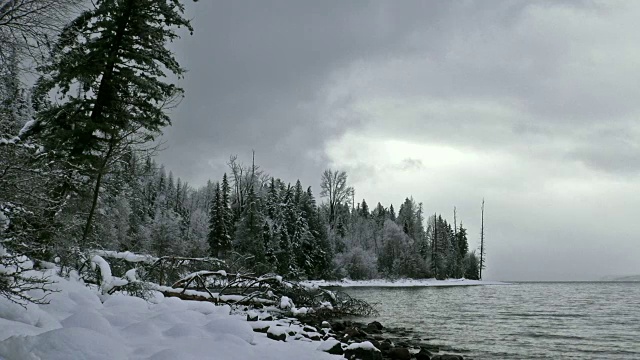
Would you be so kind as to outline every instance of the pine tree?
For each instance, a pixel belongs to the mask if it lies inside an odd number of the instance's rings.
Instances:
[[[103,178],[109,171],[113,158],[130,146],[132,141],[139,142],[152,140],[170,122],[165,106],[182,93],[181,89],[164,81],[170,73],[181,76],[184,72],[165,43],[177,38],[177,28],[185,27],[192,31],[189,21],[183,18],[184,6],[177,0],[96,0],[94,8],[83,12],[62,31],[48,64],[40,69],[43,73],[36,86],[38,124],[33,129],[48,149],[53,149],[76,168],[82,168],[92,183],[91,203],[84,227],[81,244],[85,243],[90,232]],[[48,97],[52,91],[65,102],[49,104]]]
[[[396,221],[398,225],[402,227],[404,231],[407,235],[415,240],[416,232],[416,207],[413,198],[406,198],[404,203],[400,207]]]
[[[220,247],[223,252],[222,256],[226,258],[226,252],[232,249],[232,236],[234,229],[233,219],[230,207],[230,188],[226,173],[223,176],[221,191],[221,201],[220,208],[222,227],[220,237]]]
[[[457,233],[455,234],[457,242],[457,251],[458,249],[457,259],[459,272],[457,277],[465,276],[466,271],[465,270],[465,266],[464,259],[467,254],[469,249],[467,236],[466,231],[461,222],[460,224]]]
[[[209,227],[208,240],[211,257],[218,257],[222,249],[222,245],[220,242],[220,230],[223,226],[220,224],[221,216],[220,212],[221,206],[221,196],[220,187],[219,183],[215,186],[213,202],[211,202],[209,216]]]
[[[263,236],[264,216],[261,210],[260,201],[253,187],[250,187],[248,192],[244,209],[236,230],[235,241],[235,247],[237,251],[243,254],[253,255],[253,267],[257,269],[261,268],[265,269],[265,252]]]
[[[303,215],[306,219],[310,233],[314,240],[312,253],[309,255],[312,261],[313,269],[306,269],[307,276],[311,278],[320,278],[328,274],[330,270],[333,254],[325,226],[322,222],[321,215],[318,209],[310,186],[308,187],[301,207]]]
[[[370,214],[368,205],[365,200],[366,199],[363,199],[361,205],[361,216],[364,218],[368,218]]]
[[[390,220],[395,222],[396,220],[396,214],[392,203],[389,208],[389,218]]]

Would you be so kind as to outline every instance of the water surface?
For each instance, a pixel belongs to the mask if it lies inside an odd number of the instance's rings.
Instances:
[[[381,316],[376,318],[386,326],[409,328],[426,343],[441,346],[450,351],[458,352],[474,359],[640,359],[640,282],[596,282],[542,283],[516,283],[512,285],[433,288],[343,288],[348,294],[376,304]]]

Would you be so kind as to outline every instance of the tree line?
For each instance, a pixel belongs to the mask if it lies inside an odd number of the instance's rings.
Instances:
[[[479,275],[479,260],[474,251],[469,251],[467,231],[462,224],[451,224],[440,215],[425,216],[422,204],[417,204],[411,197],[405,199],[396,215],[394,206],[385,207],[379,203],[371,210],[365,199],[355,205],[352,197],[353,189],[347,186],[347,173],[328,170],[323,174],[319,205],[311,187],[304,187],[299,180],[292,184],[271,176],[254,164],[245,166],[232,157],[228,163],[229,171],[218,181],[208,181],[205,186],[194,188],[155,163],[151,157],[139,158],[131,156],[123,169],[116,173],[127,175],[118,180],[110,177],[108,182],[117,185],[104,191],[99,204],[93,245],[114,250],[148,253],[158,256],[173,255],[196,257],[211,256],[233,262],[242,261],[245,267],[257,273],[277,273],[293,279],[328,279],[348,277],[353,279],[392,278],[406,277],[419,278],[462,278],[477,279]],[[333,196],[340,199],[332,204]],[[351,196],[341,197],[343,191]]]

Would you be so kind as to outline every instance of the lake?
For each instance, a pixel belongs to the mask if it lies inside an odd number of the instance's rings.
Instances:
[[[640,282],[530,282],[493,286],[398,288],[347,288],[341,289],[350,295],[376,304],[380,314],[376,319],[386,326],[408,328],[425,343],[442,346],[448,352],[457,352],[469,359],[640,359]]]

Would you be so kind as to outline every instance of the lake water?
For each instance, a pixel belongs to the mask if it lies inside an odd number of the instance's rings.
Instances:
[[[447,351],[463,354],[465,358],[482,359],[640,359],[640,282],[617,283],[611,282],[597,282],[541,283],[516,283],[512,285],[429,288],[346,288],[342,289],[350,295],[376,304],[381,316],[376,317],[383,325],[410,329],[416,337],[427,340],[422,342],[443,347]]]

